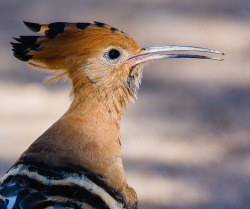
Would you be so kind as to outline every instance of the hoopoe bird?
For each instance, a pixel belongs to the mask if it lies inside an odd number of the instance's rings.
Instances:
[[[93,209],[137,209],[137,193],[127,184],[121,156],[121,146],[120,123],[122,113],[127,103],[135,98],[141,82],[143,64],[153,60],[168,58],[193,58],[223,60],[221,59],[201,55],[185,54],[169,54],[168,51],[194,51],[224,54],[214,50],[199,47],[173,46],[140,47],[137,42],[123,32],[106,24],[98,22],[90,23],[73,23],[59,22],[48,24],[41,24],[24,22],[26,26],[34,32],[44,34],[40,36],[22,36],[14,39],[18,42],[12,44],[15,57],[37,68],[54,71],[55,75],[48,79],[48,83],[66,76],[72,83],[72,89],[71,93],[73,100],[69,108],[63,116],[38,138],[36,139],[4,176],[0,185],[0,209],[76,208]]]

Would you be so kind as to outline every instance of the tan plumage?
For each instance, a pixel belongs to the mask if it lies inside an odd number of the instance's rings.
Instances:
[[[23,169],[22,175],[35,176],[31,171],[26,171],[30,167],[25,167],[21,164],[33,165],[34,161],[52,168],[81,168],[97,176],[101,183],[100,188],[107,187],[117,195],[110,196],[116,198],[117,204],[122,204],[124,208],[137,208],[137,196],[134,190],[128,186],[124,172],[121,156],[121,149],[120,122],[122,111],[128,102],[135,97],[141,80],[142,63],[156,59],[174,57],[186,57],[214,59],[206,56],[179,54],[163,54],[168,50],[180,50],[176,46],[152,47],[142,48],[128,35],[108,25],[97,22],[93,24],[85,23],[54,23],[47,25],[24,22],[30,29],[36,32],[46,34],[41,36],[29,37],[22,36],[16,40],[21,43],[13,43],[13,50],[16,57],[35,67],[54,72],[58,74],[48,80],[52,82],[66,75],[72,82],[72,88],[73,102],[65,114],[33,143],[22,155],[15,165],[22,166],[18,169],[14,166],[5,179],[12,175],[19,169]],[[213,52],[218,53],[215,51],[201,48],[185,47],[181,49]],[[40,181],[47,185],[56,185],[55,181],[48,183],[44,180]],[[107,206],[111,201],[102,197]],[[39,173],[34,179],[43,179]],[[119,208],[117,205],[107,208]],[[67,177],[65,183],[70,182]]]
[[[83,30],[77,28],[75,23],[65,23],[64,31],[51,38],[44,36],[38,38],[36,43],[41,45],[37,50],[30,50],[27,54],[32,56],[28,63],[39,68],[51,70],[61,70],[63,75],[67,75],[72,82],[72,91],[74,98],[71,106],[61,119],[57,122],[32,144],[22,157],[27,156],[40,160],[40,156],[44,156],[43,161],[50,164],[63,166],[66,162],[70,164],[81,166],[103,175],[104,180],[112,187],[123,192],[129,202],[133,202],[136,198],[135,192],[127,185],[124,173],[121,159],[120,138],[120,132],[119,128],[120,122],[121,110],[133,95],[129,93],[126,86],[124,86],[123,81],[130,71],[124,65],[124,70],[119,72],[118,70],[123,68],[123,63],[114,64],[116,63],[107,64],[101,59],[107,48],[116,47],[126,51],[127,54],[136,54],[142,49],[134,40],[127,35],[117,30],[112,31],[110,26],[106,25],[101,27],[93,23]],[[42,31],[49,26],[47,25],[41,25]]]

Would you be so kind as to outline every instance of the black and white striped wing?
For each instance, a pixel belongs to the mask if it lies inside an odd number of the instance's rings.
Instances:
[[[47,208],[54,209],[58,209],[81,208],[81,207],[74,203],[66,202],[56,202],[47,198],[46,196],[39,192],[31,191],[28,190],[24,188],[15,185],[11,185],[6,187],[0,188],[0,209],[42,209]]]
[[[72,170],[71,168],[55,167],[50,167],[39,164],[26,164],[20,163],[13,166],[2,179],[2,183],[0,185],[0,209],[45,209],[43,208],[52,209],[64,209],[68,208],[77,209],[109,209],[138,208],[136,207],[127,207],[122,195],[110,188],[103,182],[101,178],[87,170],[82,168],[75,168]]]

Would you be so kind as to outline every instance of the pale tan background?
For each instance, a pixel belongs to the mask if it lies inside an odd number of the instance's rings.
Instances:
[[[226,209],[245,209],[250,208],[250,46],[250,0],[211,0],[207,1],[191,0],[130,0],[122,1],[112,0],[100,1],[74,0],[50,0],[36,1],[32,0],[18,1],[0,0],[0,171],[1,177],[17,158],[33,141],[65,112],[70,102],[69,94],[70,83],[60,83],[49,87],[41,84],[45,74],[30,69],[26,64],[12,57],[10,42],[12,36],[33,34],[24,27],[22,20],[45,23],[58,21],[81,22],[91,22],[95,20],[107,23],[124,31],[130,35],[142,45],[176,44],[201,46],[216,49],[226,53],[225,60],[221,62],[200,60],[164,60],[153,63],[145,68],[143,82],[138,96],[139,100],[134,104],[130,104],[122,119],[122,137],[124,164],[129,183],[138,192],[140,208],[149,209],[187,208]]]

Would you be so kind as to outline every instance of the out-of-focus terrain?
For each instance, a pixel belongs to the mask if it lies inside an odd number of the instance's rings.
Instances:
[[[0,5],[0,170],[0,178],[24,150],[66,111],[70,103],[70,83],[63,83],[47,86],[41,84],[45,74],[31,69],[24,63],[13,58],[10,45],[11,37],[33,34],[24,27],[22,20],[45,23],[60,21],[77,22],[91,22],[95,20],[107,23],[124,31],[130,35],[142,45],[190,45],[206,47],[222,51],[226,54],[224,62],[188,59],[163,60],[145,66],[143,83],[139,92],[137,103],[129,105],[122,120],[122,141],[124,164],[129,184],[134,187],[138,194],[140,208],[147,209],[189,208],[224,209],[245,209],[250,208],[250,20],[250,2],[246,0],[229,0],[225,1],[215,0],[207,1],[189,0],[185,1],[175,0],[136,0],[118,1],[112,0],[102,1],[68,0],[18,1],[1,0]]]

